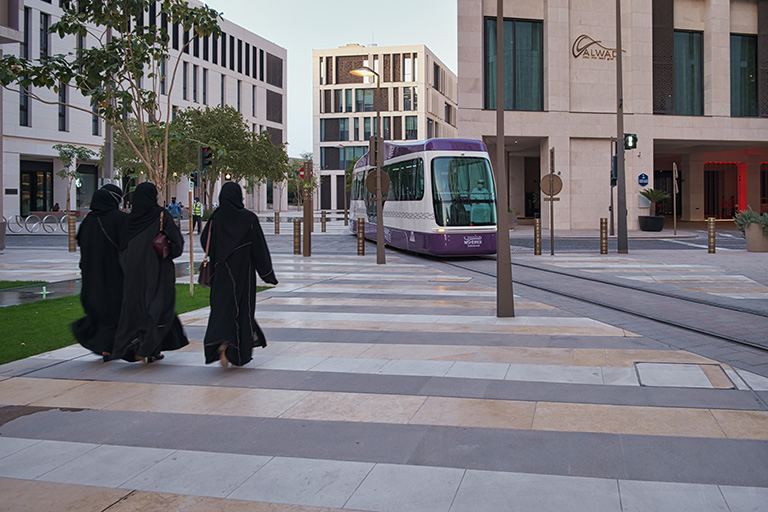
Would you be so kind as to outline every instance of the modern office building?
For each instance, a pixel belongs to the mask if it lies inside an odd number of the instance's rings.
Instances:
[[[389,46],[384,47],[349,44],[335,49],[313,50],[313,161],[319,176],[319,191],[314,204],[321,209],[344,209],[344,172],[348,164],[368,151],[368,139],[376,132],[376,114],[380,111],[383,139],[390,141],[416,140],[437,137],[455,137],[457,133],[457,76],[424,45]],[[363,77],[352,75],[350,71],[367,67],[377,73],[380,80],[381,98],[376,100],[377,76]]]
[[[67,191],[67,182],[55,175],[62,167],[52,146],[58,143],[68,143],[98,151],[105,142],[105,122],[90,114],[88,99],[65,85],[56,93],[51,90],[32,90],[48,101],[62,101],[85,108],[86,112],[65,106],[45,104],[18,92],[4,91],[2,101],[3,148],[2,211],[5,217],[48,211],[57,202],[63,210],[69,192],[72,205],[81,210],[87,209],[94,189],[110,178],[95,159],[78,167],[82,177],[79,184]],[[220,37],[194,38],[186,49],[183,44],[193,36],[177,26],[170,26],[171,58],[167,64],[168,79],[156,83],[163,107],[171,73],[177,61],[181,59],[171,96],[171,111],[192,107],[228,105],[237,108],[253,131],[267,130],[276,144],[286,140],[287,115],[286,86],[286,50],[223,18],[220,22],[222,33]],[[1,51],[34,59],[44,55],[65,54],[95,43],[94,35],[60,37],[47,31],[61,14],[60,3],[49,0],[25,0],[24,5],[14,1],[6,2],[19,18],[20,42],[3,41]],[[250,207],[266,207],[267,187],[262,187],[246,199]],[[176,195],[187,203],[189,182],[183,179],[168,189],[168,196]],[[141,22],[161,24],[161,19],[152,8]]]
[[[638,228],[638,215],[649,215],[648,203],[638,194],[646,186],[673,191],[673,166],[679,170],[677,213],[682,220],[702,220],[709,217],[729,217],[734,208],[768,209],[768,0],[621,0],[624,132],[638,135],[637,149],[626,151],[626,197],[629,229]],[[612,137],[617,137],[617,65],[616,0],[504,1],[505,168],[508,174],[510,206],[521,216],[531,217],[539,211],[548,226],[548,203],[538,201],[541,176],[550,172],[550,149],[554,147],[555,167],[564,184],[554,208],[555,226],[567,229],[597,229],[600,217],[609,217]],[[496,0],[458,0],[459,136],[483,139],[494,159],[496,148]],[[672,214],[672,199],[659,204],[659,213]]]

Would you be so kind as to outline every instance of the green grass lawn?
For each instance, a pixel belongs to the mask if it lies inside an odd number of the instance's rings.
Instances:
[[[70,330],[70,324],[84,315],[79,295],[41,300],[30,303],[0,308],[0,324],[3,328],[0,332],[0,364],[6,363],[70,345],[76,342]],[[189,296],[189,284],[176,284],[176,310],[179,314],[208,306],[210,289],[200,287],[196,283],[194,296]]]
[[[4,289],[20,287],[33,285],[37,285],[46,284],[46,281],[4,281],[0,280],[0,290]]]

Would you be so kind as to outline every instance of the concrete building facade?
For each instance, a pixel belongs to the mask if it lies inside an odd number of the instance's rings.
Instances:
[[[436,137],[455,137],[457,133],[457,76],[433,53],[425,45],[411,45],[378,47],[349,44],[340,48],[313,50],[313,161],[319,180],[315,201],[316,209],[344,209],[344,172],[348,164],[368,151],[368,138],[375,133],[377,107],[381,114],[383,139],[390,141],[417,140]],[[380,76],[381,99],[376,98],[376,76],[362,77],[351,75],[350,71],[364,67],[371,69]]]
[[[172,71],[180,60],[170,100],[172,112],[180,109],[227,105],[237,108],[252,131],[268,130],[274,143],[285,142],[287,125],[287,50],[223,18],[219,23],[223,34],[217,38],[195,38],[178,26],[169,25],[171,57],[166,65],[167,80],[154,83],[164,109]],[[43,103],[16,91],[2,91],[3,152],[2,213],[4,217],[49,211],[56,202],[63,210],[68,193],[74,208],[87,211],[93,191],[107,180],[112,181],[115,176],[108,176],[96,160],[84,163],[79,169],[82,176],[79,184],[67,190],[67,182],[55,175],[63,167],[52,146],[60,142],[86,147],[98,152],[105,142],[105,122],[90,114],[88,99],[69,87],[62,87],[58,94],[51,90],[32,90],[46,101],[62,101],[84,108],[86,112],[69,107]],[[63,37],[48,33],[47,28],[57,21],[62,12],[58,2],[42,0],[26,0],[14,3],[19,20],[20,41],[1,44],[4,52],[35,59],[42,55],[64,54],[95,44],[95,35],[89,34],[83,38]],[[189,189],[189,181],[183,177],[178,183],[169,186],[168,196],[177,195],[186,205]],[[266,207],[267,191],[263,186],[247,196],[248,207]],[[145,13],[144,23],[162,23],[154,9]],[[154,87],[148,78],[143,87]],[[191,43],[185,50],[183,44],[191,37]]]
[[[638,135],[637,149],[625,152],[628,229],[638,228],[638,215],[649,215],[648,203],[638,194],[645,186],[673,191],[673,166],[679,170],[677,213],[682,220],[702,220],[709,217],[729,218],[737,207],[768,210],[768,0],[621,0],[622,22],[624,132]],[[597,229],[600,217],[609,217],[612,137],[617,137],[616,34],[616,0],[504,0],[505,61],[505,143],[510,205],[521,218],[540,213],[548,226],[548,206],[540,208],[539,186],[542,175],[550,172],[550,149],[555,148],[555,168],[564,184],[554,209],[556,229]],[[497,0],[458,0],[459,136],[486,140],[491,156],[496,152],[495,73]],[[671,198],[656,206],[659,214],[672,214],[673,206]]]

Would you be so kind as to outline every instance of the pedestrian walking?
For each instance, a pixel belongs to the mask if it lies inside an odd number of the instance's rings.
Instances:
[[[83,221],[78,231],[76,238],[80,251],[80,266],[82,277],[82,283],[80,297],[85,316],[71,324],[71,329],[76,340],[85,348],[107,359],[111,354],[120,316],[123,290],[123,272],[119,262],[119,234],[128,215],[120,211],[119,206],[122,199],[122,190],[117,186],[108,184],[96,191],[91,200],[90,211]]]
[[[183,209],[180,203],[176,202],[176,197],[171,197],[171,203],[167,207],[168,212],[170,213],[176,226],[180,226],[183,210]]]
[[[253,346],[266,347],[266,340],[255,318],[256,294],[256,273],[267,283],[276,285],[278,282],[273,271],[270,254],[257,215],[244,208],[241,186],[236,183],[228,182],[223,185],[219,197],[219,206],[206,224],[201,237],[204,249],[208,246],[211,270],[210,314],[204,340],[205,362],[209,364],[219,360],[225,369],[230,363],[241,367],[251,361]]]
[[[202,205],[200,202],[198,197],[195,197],[193,205],[193,230],[197,229],[197,234],[200,234],[201,229],[202,225]]]
[[[122,308],[111,359],[121,358],[128,361],[152,362],[163,357],[161,351],[175,350],[189,344],[181,324],[175,313],[175,271],[173,259],[182,253],[184,244],[183,237],[179,229],[164,209],[157,204],[157,189],[152,183],[146,182],[136,186],[133,197],[133,208],[120,235],[120,261],[124,275]],[[170,248],[168,256],[164,258],[159,255],[153,243],[161,232],[166,235]]]

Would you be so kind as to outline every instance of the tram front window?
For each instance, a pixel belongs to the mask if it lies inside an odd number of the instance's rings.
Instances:
[[[475,226],[496,225],[495,195],[490,165],[487,159],[479,157],[439,157],[432,160],[432,182],[434,211],[436,222],[439,226]]]

